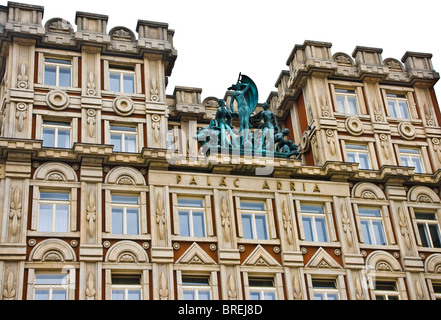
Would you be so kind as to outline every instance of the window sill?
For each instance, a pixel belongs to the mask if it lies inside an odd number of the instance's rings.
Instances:
[[[124,96],[128,97],[132,99],[139,100],[145,100],[146,97],[145,94],[135,93],[116,92],[112,91],[108,91],[102,90],[101,93],[103,97],[117,97]]]
[[[42,84],[34,84],[34,89],[45,90],[60,90],[68,92],[77,93],[81,93],[81,88],[74,87],[70,87],[54,86]]]
[[[218,241],[218,238],[216,237],[211,236],[205,237],[190,237],[176,236],[172,236],[172,241],[192,242],[209,242],[209,243]]]
[[[151,240],[151,236],[150,234],[136,235],[131,235],[117,234],[103,233],[102,238],[104,239],[103,240],[107,239],[130,240],[141,240],[145,241],[147,240]]]
[[[396,250],[400,251],[400,247],[397,245],[374,245],[364,244],[360,243],[359,248],[360,246],[360,250],[366,249],[367,250]]]
[[[250,239],[238,238],[238,243],[241,244],[254,244],[273,245],[281,245],[281,241],[279,239],[271,240],[266,240]]]
[[[48,232],[32,231],[28,231],[27,233],[27,237],[37,237],[56,238],[78,238],[80,237],[80,233],[79,231],[75,232],[66,232],[68,233],[61,232],[63,233],[57,232]]]
[[[304,241],[300,241],[300,246],[311,247],[328,247],[339,248],[341,247],[341,243],[339,242],[314,242]]]

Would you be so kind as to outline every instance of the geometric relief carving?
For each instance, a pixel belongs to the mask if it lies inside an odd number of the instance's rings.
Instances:
[[[50,108],[54,110],[59,111],[66,109],[68,107],[70,100],[69,96],[64,91],[58,90],[53,90],[47,94],[46,99],[47,104]]]
[[[264,248],[260,245],[258,245],[254,251],[248,257],[243,264],[245,266],[266,266],[264,267],[280,266],[280,265]]]
[[[87,112],[87,117],[88,131],[89,137],[93,138],[95,133],[96,115],[96,111],[93,109],[88,109]]]
[[[376,271],[393,271],[392,268],[388,263],[384,261],[380,261],[379,264],[378,262],[375,268]]]
[[[152,116],[152,126],[153,132],[154,142],[157,143],[160,141],[160,128],[161,122],[160,124],[161,118],[159,115],[156,114]]]
[[[345,125],[347,130],[351,135],[356,136],[362,135],[364,131],[364,127],[362,122],[357,118],[350,118],[346,120]]]
[[[403,122],[398,125],[398,131],[402,138],[406,139],[407,140],[413,140],[416,136],[416,132],[415,128],[411,123],[407,122]]]
[[[145,263],[149,261],[147,254],[144,248],[140,245],[132,241],[124,240],[125,241],[120,241],[112,246],[107,253],[105,259],[106,262],[113,262],[134,263]]]
[[[215,265],[216,263],[197,243],[193,243],[187,251],[178,259],[176,263],[179,264],[190,264],[211,265]]]
[[[64,241],[57,239],[49,239],[41,242],[32,250],[29,257],[29,261],[46,261],[57,262],[76,261],[76,255],[71,246],[70,246]]]
[[[287,240],[289,244],[293,244],[294,240],[294,236],[293,231],[294,227],[293,226],[293,222],[291,218],[289,209],[286,200],[284,200],[282,206],[282,208],[283,226],[286,232]]]
[[[124,96],[119,96],[119,97],[115,99],[113,105],[114,112],[121,116],[127,116],[131,115],[134,111],[135,108],[133,100],[128,97]]]
[[[382,149],[384,155],[387,161],[388,160],[389,160],[391,156],[391,153],[389,145],[388,136],[384,134],[380,134],[379,137],[380,141],[380,145]]]
[[[331,269],[342,269],[342,268],[339,263],[338,263],[322,248],[320,248],[311,259],[307,264],[305,267],[308,268],[313,268],[318,269],[322,268]]]
[[[343,230],[346,236],[346,237],[349,247],[352,247],[353,244],[352,233],[351,223],[347,208],[345,204],[343,203],[342,202],[341,208],[342,216],[342,220]]]

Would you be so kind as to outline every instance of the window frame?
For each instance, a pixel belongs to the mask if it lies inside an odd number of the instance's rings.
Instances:
[[[423,224],[426,238],[426,243],[427,241],[429,245],[428,247],[423,245],[421,246],[425,248],[429,248],[440,249],[441,247],[441,233],[440,222],[439,220],[436,212],[429,212],[426,210],[417,210],[419,211],[414,211],[415,218],[415,222],[417,226],[418,233],[422,244],[424,242],[423,241],[419,226]],[[429,227],[429,225],[435,225],[436,227],[437,234],[438,238],[439,246],[434,246],[432,233]],[[433,215],[435,219],[433,220],[419,218],[418,219],[417,214],[433,214]]]
[[[392,291],[390,290],[378,290],[375,285],[376,285],[377,281],[373,281],[373,289],[371,290],[374,300],[380,300],[376,298],[381,295],[385,297],[385,299],[380,299],[383,300],[392,300],[388,298],[391,296],[399,298],[397,299],[391,299],[394,300],[402,300],[401,294],[400,293],[399,284],[397,280],[382,280],[381,278],[381,282],[388,283],[393,283],[395,288],[396,289]]]
[[[410,147],[403,145],[401,146],[397,146],[399,163],[402,166],[410,168],[415,168],[415,174],[425,174],[429,171],[427,171],[428,166],[427,165],[425,160],[424,162],[423,151],[420,147]],[[415,158],[419,159],[423,171],[421,172],[417,172],[417,168],[413,166],[404,166],[402,158],[404,157],[410,157],[408,158],[413,164],[413,158]],[[416,153],[403,152],[402,150],[414,150],[418,151],[418,156],[416,156]]]
[[[139,194],[133,195],[135,194],[112,192],[110,196],[111,196],[110,206],[111,210],[111,234],[118,236],[137,236],[141,235],[141,200]],[[113,208],[123,208],[123,224],[122,226],[123,230],[122,234],[118,233],[114,233],[113,226]],[[136,234],[131,234],[127,233],[128,229],[127,212],[128,209],[134,209],[136,208],[138,212],[137,215],[137,220],[138,226],[137,224],[138,229]],[[138,201],[138,204],[118,203],[114,202],[112,198],[114,196],[133,197],[137,197]]]
[[[177,196],[177,208],[179,224],[179,236],[189,238],[187,237],[192,237],[192,238],[196,237],[195,232],[194,213],[202,213],[203,221],[202,229],[203,236],[198,238],[207,238],[207,230],[206,207],[206,197]],[[181,212],[187,211],[188,215],[190,234],[188,235],[182,235],[181,224]],[[179,206],[179,199],[187,199],[202,200],[202,207],[190,206]]]
[[[332,215],[332,210],[330,202],[323,199],[323,201],[317,201],[317,199],[305,198],[295,199],[295,206],[299,229],[300,229],[300,240],[309,243],[320,244],[320,243],[329,245],[332,243],[337,241],[336,235],[336,231],[334,228],[334,221]],[[306,237],[303,221],[303,213],[301,207],[303,205],[321,206],[323,209],[323,213],[320,213],[325,219],[328,242],[308,241]],[[305,215],[309,217],[309,214]],[[318,215],[317,213],[312,215]]]
[[[381,207],[377,207],[361,205],[357,205],[357,214],[358,220],[361,226],[361,232],[360,237],[363,243],[367,245],[378,246],[388,246],[388,240],[385,229],[385,226],[382,209]],[[374,227],[375,220],[381,222],[381,226],[382,230],[381,230],[385,243],[381,244],[377,243],[378,239],[377,239]],[[361,214],[360,211],[362,209],[373,210],[377,210],[379,214],[379,217],[373,217]],[[373,243],[366,243],[366,235],[363,230],[364,230],[362,221],[367,221],[369,224],[369,236]]]
[[[54,87],[58,87],[67,88],[73,87],[72,82],[73,84],[73,64],[72,59],[70,59],[66,60],[65,57],[61,58],[62,57],[57,57],[45,56],[43,70],[44,68],[43,75],[43,83],[48,86]],[[69,86],[61,86],[60,83],[60,67],[71,70],[70,71],[70,73]],[[50,84],[46,83],[46,67],[49,66],[55,67],[55,84]],[[68,63],[54,62],[56,61],[61,61],[70,62],[67,64]],[[54,61],[47,61],[49,60],[56,60]]]
[[[69,283],[68,274],[59,273],[51,272],[37,272],[35,274],[33,292],[33,300],[36,300],[36,291],[41,290],[48,290],[48,299],[43,301],[53,301],[52,296],[53,298],[53,291],[56,290],[63,290],[65,293],[66,297],[67,298],[62,300],[68,300],[69,295]],[[39,275],[63,275],[65,283],[59,284],[37,284],[37,280]],[[39,301],[41,301],[40,298]]]
[[[126,94],[127,95],[131,95],[136,93],[136,72],[128,69],[122,68],[118,68],[118,66],[109,66],[109,91],[116,93]],[[124,87],[125,81],[124,76],[129,75],[133,77],[133,92],[126,92]],[[112,90],[112,84],[111,78],[112,74],[116,74],[119,75],[119,91]]]
[[[140,153],[144,147],[145,142],[144,139],[144,124],[142,121],[135,118],[129,119],[132,121],[126,120],[128,121],[114,121],[115,117],[106,116],[102,116],[102,120],[104,121],[104,137],[101,139],[104,139],[104,144],[108,145],[112,145],[111,140],[110,130],[111,126],[132,127],[136,127],[136,149],[134,153]]]
[[[212,285],[210,281],[211,276],[207,275],[192,275],[184,274],[181,276],[182,288],[182,296],[184,301],[185,293],[186,291],[190,291],[194,293],[195,297],[194,301],[201,301],[199,298],[199,293],[203,291],[205,292],[209,292],[209,299],[207,300],[213,300],[213,292]],[[191,285],[185,284],[185,278],[191,278],[196,279],[198,278],[203,279],[207,279],[207,284],[205,285],[197,285],[193,284]]]
[[[411,221],[413,228],[417,245],[419,247],[424,249],[424,250],[437,252],[440,248],[428,247],[424,247],[422,242],[421,237],[418,226],[417,220],[415,213],[419,212],[428,213],[434,213],[436,218],[438,222],[438,228],[441,237],[441,205],[438,203],[412,203],[408,206],[410,213]]]
[[[67,122],[63,121],[55,121],[47,119],[47,120],[43,119],[42,121],[41,128],[41,135],[43,142],[43,147],[50,148],[68,149],[72,148],[73,142],[73,128],[71,120]],[[69,147],[60,147],[58,144],[59,134],[59,130],[64,128],[69,130],[64,130],[69,132]],[[54,146],[50,146],[44,145],[44,132],[45,128],[51,128],[55,130],[54,137]],[[62,123],[67,125],[65,126],[61,125]],[[52,122],[52,125],[47,123]]]
[[[363,97],[363,90],[364,84],[362,84],[355,82],[342,81],[336,80],[332,80],[329,84],[331,96],[334,107],[334,113],[338,113],[336,114],[347,117],[351,117],[355,116],[360,117],[366,117],[368,116],[366,107],[364,101],[365,100],[359,97]],[[337,95],[336,89],[351,90],[355,91],[354,96],[355,94],[357,105],[358,114],[345,113],[341,113],[338,106]]]
[[[359,169],[362,170],[373,170],[373,165],[370,148],[368,144],[352,143],[345,142],[345,156],[348,162],[354,163],[358,163],[359,165]],[[360,161],[360,154],[367,154],[368,168],[361,168],[362,164]],[[349,161],[349,154],[350,150],[355,150],[357,151],[352,151],[355,155],[358,161],[359,162],[353,162]],[[353,146],[364,147],[367,149],[357,149],[349,147],[347,146]]]
[[[38,274],[65,274],[67,277],[66,285],[66,300],[75,300],[76,282],[76,269],[71,265],[67,266],[62,263],[58,262],[52,262],[43,266],[39,263],[36,264],[32,263],[29,264],[28,274],[27,291],[26,300],[35,300],[35,288],[40,286],[36,284],[36,278]]]
[[[338,288],[337,279],[330,279],[312,278],[312,296],[313,300],[317,300],[315,299],[316,294],[322,294],[324,299],[317,299],[318,300],[331,300],[336,301],[340,300],[340,293]],[[333,282],[334,286],[333,288],[324,288],[315,286],[313,283],[317,281],[324,281]],[[328,295],[332,295],[330,294],[335,294],[337,297],[337,299],[328,299]]]
[[[268,201],[264,201],[255,199],[242,197],[243,198],[236,199],[236,203],[238,210],[238,216],[240,216],[240,221],[241,227],[240,234],[244,241],[267,241],[271,239],[270,231],[269,229],[270,227],[268,213]],[[257,216],[264,216],[265,228],[265,235],[266,239],[262,239],[258,238],[256,227],[256,222],[255,218]],[[243,217],[245,214],[251,216],[251,225],[253,236],[251,239],[245,238],[244,231]],[[265,210],[256,210],[242,209],[241,204],[243,202],[256,202],[263,203]]]
[[[137,300],[143,300],[143,288],[141,280],[141,275],[129,274],[112,274],[111,278],[112,282],[110,286],[111,292],[111,296],[113,301],[118,301],[114,299],[113,298],[113,294],[114,290],[117,290],[124,291],[124,301],[133,300],[135,299],[128,299],[128,292],[131,290],[135,291],[133,290],[139,291],[140,297],[141,298]],[[139,284],[133,285],[135,284],[114,284],[113,281],[114,277],[121,278],[132,278],[136,276],[139,277]]]
[[[411,113],[409,101],[407,95],[402,93],[388,92],[385,93],[386,98],[388,113],[391,118],[393,118],[403,120],[412,120],[412,115]],[[402,113],[400,102],[405,102],[406,104],[406,110],[408,114],[408,117],[405,117]],[[393,112],[392,112],[390,104],[392,103],[394,104],[393,108],[394,108]],[[397,114],[394,117],[393,113]],[[394,97],[390,95],[394,95],[396,97]]]
[[[142,85],[142,69],[146,70],[145,69],[144,62],[143,60],[136,61],[132,59],[126,58],[106,56],[107,57],[102,57],[103,67],[103,74],[104,78],[103,85],[104,94],[111,95],[125,95],[129,96],[144,95]],[[121,76],[125,73],[134,73],[134,93],[116,92],[111,90],[110,81],[110,76],[111,72],[118,72],[120,71],[122,72]]]
[[[334,87],[334,91],[336,102],[336,111],[343,114],[348,115],[359,115],[360,113],[360,108],[358,98],[357,89],[349,88],[345,88],[340,86],[336,86]],[[356,105],[356,109],[357,109],[355,113],[351,112],[348,97],[356,98],[355,99]],[[344,97],[344,112],[341,111],[338,101],[339,96],[340,97]],[[343,90],[347,92],[340,92],[337,90]]]
[[[70,51],[48,49],[42,48],[38,48],[37,52],[36,50],[38,65],[37,76],[37,80],[33,87],[50,88],[62,88],[66,89],[70,91],[80,92],[81,90],[79,80],[79,75],[77,71],[79,68],[79,62],[81,57],[81,53],[77,53]],[[52,59],[71,61],[71,87],[64,87],[48,85],[45,84],[45,62],[47,58]]]
[[[41,188],[39,192],[38,205],[38,213],[37,230],[38,232],[61,233],[69,232],[70,228],[71,228],[70,223],[71,217],[71,192],[65,192],[46,190],[42,191]],[[52,206],[51,219],[51,231],[40,231],[41,213],[41,204],[49,204]],[[57,213],[56,207],[59,205],[66,206],[68,207],[67,227],[67,231],[56,231]],[[64,194],[69,196],[69,200],[65,201],[66,200],[41,200],[41,193],[49,193]]]
[[[380,88],[384,103],[387,117],[388,117],[394,120],[411,122],[420,121],[416,107],[415,101],[413,95],[414,89],[384,85],[379,87]],[[388,94],[404,95],[407,100],[407,107],[409,114],[409,119],[403,118],[398,118],[392,117],[389,106],[389,99]]]
[[[112,144],[112,134],[115,135],[120,135],[121,137],[121,150],[115,150],[116,146],[114,144],[114,152],[129,153],[138,153],[139,148],[138,143],[139,138],[137,137],[139,136],[138,131],[138,126],[129,125],[123,124],[124,125],[116,124],[110,124],[109,132],[110,140],[110,144]],[[129,136],[134,136],[135,138],[135,147],[134,151],[126,151],[127,147],[127,142],[126,138],[127,134]],[[133,128],[136,130],[134,131],[126,130],[122,130],[112,129],[112,127],[127,128]]]
[[[274,277],[270,278],[266,277],[254,277],[256,276],[250,277],[249,275],[248,280],[248,286],[250,298],[251,301],[251,294],[254,293],[258,293],[260,298],[256,300],[269,300],[265,298],[265,293],[274,293],[274,299],[269,299],[271,300],[278,300],[277,291],[277,290]],[[252,286],[250,282],[253,280],[259,281],[264,280],[271,280],[272,284],[272,286]]]

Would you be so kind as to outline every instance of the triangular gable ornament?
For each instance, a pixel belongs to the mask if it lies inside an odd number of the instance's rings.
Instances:
[[[188,264],[209,265],[215,265],[216,263],[197,243],[193,243],[182,256],[178,259],[176,263],[181,264]]]
[[[327,269],[342,269],[341,265],[334,260],[323,248],[320,248],[311,259],[307,264],[305,267],[308,268],[313,268],[318,269],[322,268]]]
[[[248,257],[244,262],[243,265],[250,266],[260,266],[273,267],[277,267],[282,266],[260,245],[256,247],[256,248]]]

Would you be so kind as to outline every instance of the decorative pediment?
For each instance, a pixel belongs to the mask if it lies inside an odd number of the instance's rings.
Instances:
[[[352,192],[352,196],[353,198],[357,198],[373,200],[383,200],[387,199],[383,191],[377,186],[371,183],[360,183],[356,185],[355,185]]]
[[[389,59],[385,59],[383,63],[392,71],[399,72],[404,72],[404,68],[402,64],[397,60],[392,58],[387,58]]]
[[[439,203],[440,199],[438,195],[431,189],[427,187],[421,186],[417,186],[411,188],[408,193],[408,201],[412,202],[425,203]]]
[[[216,263],[197,243],[193,243],[187,251],[178,259],[177,263],[182,264],[187,264],[208,265],[215,265]]]
[[[110,36],[112,40],[123,41],[134,41],[137,39],[136,38],[133,32],[129,29],[128,28],[119,26],[112,29],[109,33]]]
[[[147,254],[144,248],[143,248],[138,244],[132,241],[125,240],[117,243],[111,247],[106,255],[105,261],[108,262],[133,263],[145,263],[149,261]]]
[[[344,53],[340,52],[337,53],[333,55],[333,60],[337,62],[338,65],[349,66],[354,66],[354,63],[352,58],[348,55]]]
[[[382,271],[387,271],[392,272],[403,271],[399,262],[395,257],[388,253],[383,251],[376,251],[367,257],[366,261],[366,265],[369,270]]]
[[[111,184],[126,185],[145,186],[146,183],[144,178],[140,171],[130,167],[116,167],[109,172],[106,177],[105,183]]]
[[[57,33],[70,35],[74,32],[74,28],[70,22],[64,19],[60,18],[53,18],[48,21],[45,25],[45,29],[50,33]]]
[[[64,241],[57,239],[48,239],[40,243],[32,250],[30,254],[29,261],[34,262],[69,262],[76,261],[76,256],[74,250]]]
[[[256,247],[256,248],[248,257],[244,262],[243,265],[246,266],[256,266],[273,267],[277,267],[282,266],[260,245]]]
[[[40,180],[56,182],[77,182],[78,178],[74,170],[68,165],[63,163],[49,162],[39,166],[34,175],[34,180]]]
[[[341,265],[337,262],[322,248],[320,248],[311,259],[307,264],[305,267],[307,268],[324,269],[342,269]]]

